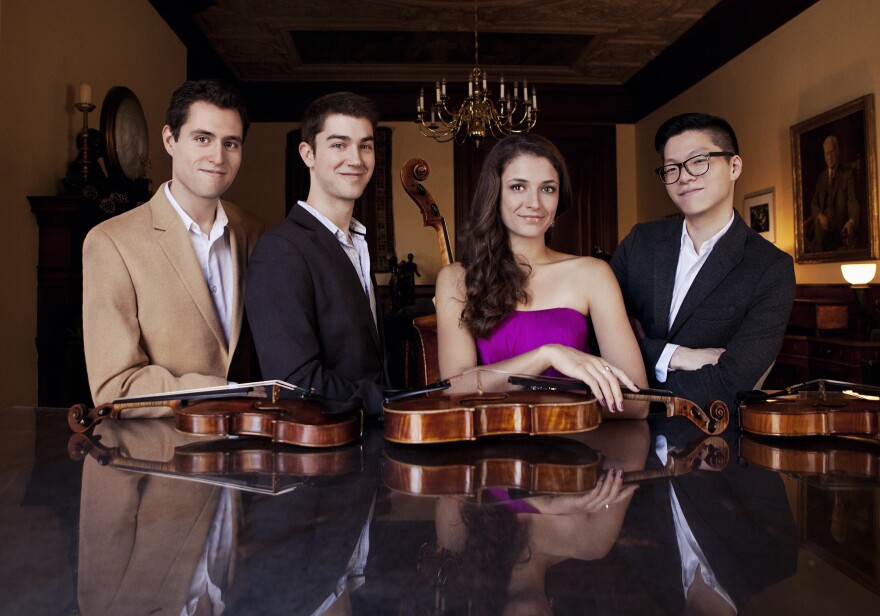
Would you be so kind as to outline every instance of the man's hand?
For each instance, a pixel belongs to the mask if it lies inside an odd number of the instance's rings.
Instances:
[[[685,371],[697,370],[707,365],[716,365],[721,355],[725,352],[725,348],[702,348],[694,349],[682,346],[679,346],[670,359],[669,368],[673,370],[687,370]]]
[[[849,247],[853,247],[855,238],[855,222],[853,219],[849,219],[842,229],[841,234],[842,239],[844,246]]]

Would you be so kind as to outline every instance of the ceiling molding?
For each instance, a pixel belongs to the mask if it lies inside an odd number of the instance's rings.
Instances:
[[[417,89],[446,76],[452,100],[462,100],[465,76],[471,71],[469,40],[474,28],[471,0],[441,3],[424,0],[361,0],[357,5],[341,0],[209,0],[149,0],[187,48],[187,78],[219,77],[236,82],[255,121],[295,121],[309,102],[324,93],[340,89],[362,92],[376,99],[386,121],[413,120]],[[540,0],[485,0],[479,4],[480,64],[493,82],[503,73],[508,80],[527,79],[539,87],[542,113],[556,121],[583,123],[633,123],[664,104],[818,1],[814,0],[601,0],[566,0],[550,3]],[[440,38],[432,31],[454,33]],[[547,48],[559,56],[548,59]]]

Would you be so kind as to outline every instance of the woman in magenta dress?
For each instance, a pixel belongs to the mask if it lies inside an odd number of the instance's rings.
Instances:
[[[444,268],[437,277],[436,297],[440,373],[445,379],[480,365],[507,372],[534,374],[560,374],[584,381],[592,389],[603,408],[603,414],[621,411],[625,417],[645,417],[648,405],[630,400],[624,408],[621,386],[635,390],[648,383],[638,344],[628,321],[620,290],[610,267],[602,260],[557,252],[546,245],[545,236],[572,201],[571,188],[564,159],[552,143],[539,135],[516,135],[501,140],[490,153],[481,172],[471,206],[469,220],[462,237],[461,261]],[[599,349],[587,349],[587,315],[592,320]]]

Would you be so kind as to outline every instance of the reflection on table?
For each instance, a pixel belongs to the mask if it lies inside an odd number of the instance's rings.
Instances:
[[[569,437],[501,438],[443,446],[401,446],[383,442],[380,426],[368,426],[363,438],[349,446],[318,451],[238,439],[223,442],[180,434],[165,420],[108,421],[86,437],[71,439],[63,409],[4,409],[9,445],[2,456],[3,592],[1,613],[163,614],[640,614],[721,613],[874,614],[880,611],[878,448],[841,441],[740,437],[732,426],[724,435],[708,437],[691,425],[668,418],[603,423],[597,430]],[[615,487],[609,488],[610,468],[623,471]]]

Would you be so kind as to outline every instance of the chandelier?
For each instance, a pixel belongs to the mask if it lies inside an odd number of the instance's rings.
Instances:
[[[468,81],[468,95],[457,111],[452,111],[446,92],[446,78],[435,83],[435,100],[428,109],[425,105],[425,90],[421,88],[417,103],[417,123],[423,135],[441,142],[454,141],[460,145],[469,138],[478,147],[489,134],[497,138],[515,134],[527,133],[535,126],[538,112],[536,90],[533,85],[530,91],[527,81],[523,81],[521,98],[519,82],[515,80],[512,93],[506,90],[503,74],[500,79],[499,99],[497,106],[488,87],[487,74],[479,68],[478,50],[477,7],[474,1],[474,66]]]

